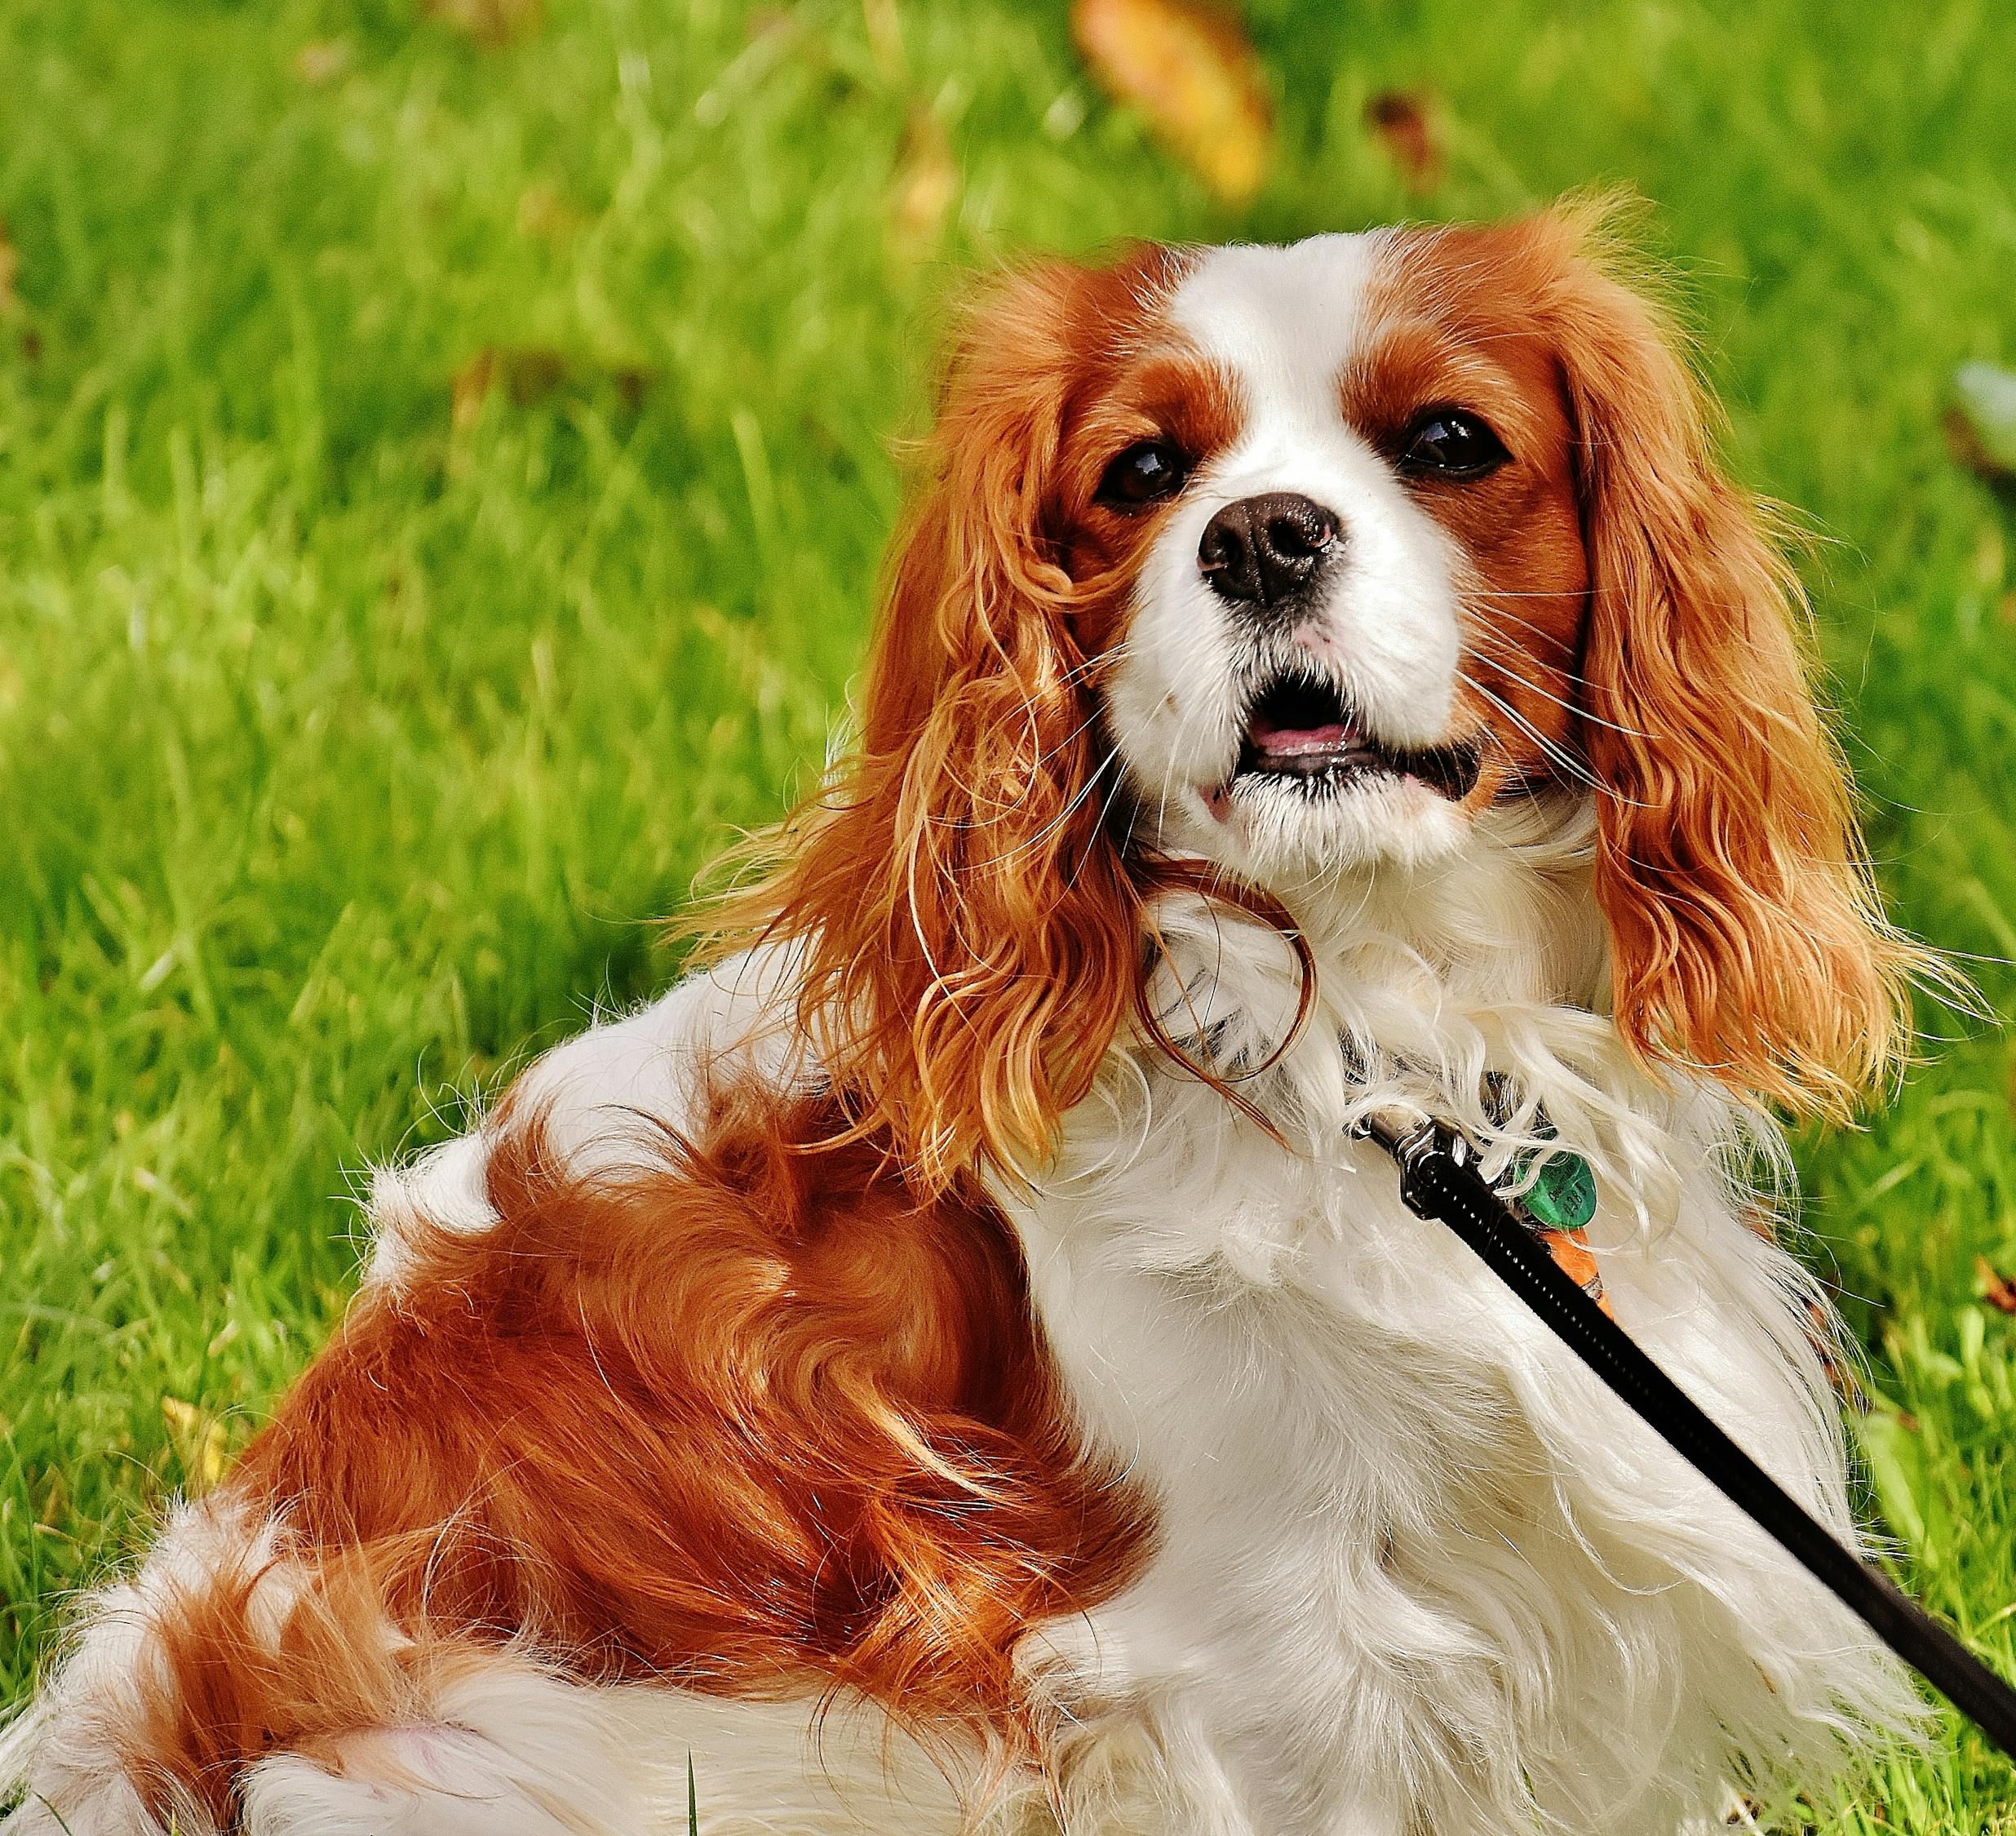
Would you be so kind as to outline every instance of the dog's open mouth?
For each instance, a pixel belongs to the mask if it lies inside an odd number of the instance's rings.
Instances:
[[[1336,685],[1313,676],[1283,672],[1265,683],[1250,706],[1233,782],[1262,780],[1287,783],[1313,790],[1375,776],[1416,779],[1452,800],[1460,800],[1476,783],[1480,765],[1478,750],[1468,743],[1411,750],[1382,743],[1369,733]]]

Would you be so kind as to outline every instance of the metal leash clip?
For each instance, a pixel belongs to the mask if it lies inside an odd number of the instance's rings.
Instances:
[[[1597,1195],[1593,1172],[1584,1157],[1564,1146],[1549,1149],[1536,1176],[1527,1182],[1527,1172],[1543,1150],[1527,1150],[1517,1157],[1505,1175],[1489,1188],[1548,1251],[1553,1262],[1607,1314],[1611,1311],[1597,1259],[1584,1234],[1596,1214]],[[1445,1121],[1424,1115],[1406,1128],[1403,1111],[1377,1111],[1353,1131],[1360,1137],[1374,1138],[1401,1165],[1403,1203],[1424,1218],[1435,1215],[1420,1208],[1409,1173],[1410,1157],[1433,1153],[1447,1155],[1453,1164],[1483,1180],[1481,1151],[1467,1135]],[[1544,1141],[1555,1140],[1555,1129],[1542,1111],[1535,1129]]]

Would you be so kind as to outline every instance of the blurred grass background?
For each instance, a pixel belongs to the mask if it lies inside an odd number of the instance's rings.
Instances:
[[[854,662],[901,477],[892,438],[918,430],[944,300],[965,269],[1034,247],[1087,250],[1119,236],[1277,238],[1406,216],[1498,215],[1588,182],[1627,181],[1655,202],[1748,481],[1802,508],[1823,539],[1807,569],[1887,888],[1904,922],[1976,965],[1998,1011],[2015,996],[2016,592],[2009,504],[1952,460],[1939,427],[1955,364],[2016,357],[2016,11],[1992,0],[1899,8],[1874,0],[1255,0],[1248,16],[1278,116],[1270,175],[1249,203],[1220,202],[1079,66],[1059,0],[821,0],[758,9],[710,0],[5,0],[0,32],[0,1692],[24,1692],[67,1590],[133,1546],[153,1503],[216,1470],[343,1307],[353,1277],[353,1170],[453,1129],[466,1093],[527,1052],[666,977],[649,929],[733,826],[766,818],[816,759]],[[1987,1271],[2016,1269],[2010,1040],[1929,1009],[1942,1042],[1868,1133],[1804,1142],[1814,1241],[1875,1360],[1862,1441],[1903,1576],[2006,1672],[2016,1672],[2016,1321],[1983,1302]],[[1813,1808],[1819,1831],[2009,1829],[2011,1774],[1949,1723],[1929,1759],[1889,1764],[1852,1803]],[[1440,168],[1410,175],[1367,111],[1394,89],[1424,104]]]

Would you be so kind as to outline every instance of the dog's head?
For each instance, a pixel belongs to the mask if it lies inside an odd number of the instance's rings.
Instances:
[[[1594,889],[1609,934],[1616,1022],[1642,1056],[1684,1063],[1752,1098],[1836,1111],[1884,1070],[1899,1046],[1904,947],[1883,925],[1860,865],[1846,781],[1809,694],[1790,576],[1750,503],[1717,469],[1701,398],[1659,316],[1593,252],[1591,228],[1572,211],[1496,228],[1405,230],[1200,251],[1139,247],[1100,269],[1048,263],[1001,281],[972,313],[940,408],[932,484],[898,554],[865,691],[858,753],[787,832],[772,911],[807,952],[806,1000],[844,1083],[929,1175],[1040,1146],[1059,1111],[1082,1093],[1143,985],[1145,901],[1175,861],[1203,861],[1250,899],[1300,911],[1349,876],[1404,872],[1460,855],[1496,808],[1534,796],[1595,804]]]

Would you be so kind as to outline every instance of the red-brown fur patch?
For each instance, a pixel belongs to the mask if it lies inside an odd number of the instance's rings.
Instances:
[[[126,1775],[158,1821],[169,1829],[191,1825],[191,1810],[219,1829],[235,1828],[244,1768],[269,1754],[292,1754],[340,1769],[343,1736],[429,1720],[432,1705],[472,1664],[518,1661],[461,1639],[391,1638],[377,1572],[385,1553],[367,1546],[336,1553],[324,1567],[304,1572],[250,1551],[176,1585],[149,1616],[150,1654],[131,1683],[131,1710],[117,1725],[116,1740]]]
[[[336,1339],[291,1390],[230,1481],[237,1503],[285,1522],[286,1551],[312,1578],[275,1646],[255,1630],[250,1575],[227,1574],[179,1601],[159,1622],[172,1688],[150,1696],[127,1757],[164,1806],[179,1789],[227,1814],[234,1776],[251,1758],[420,1715],[437,1667],[476,1646],[510,1644],[592,1680],[652,1681],[739,1696],[859,1690],[921,1729],[959,1729],[1016,1747],[1026,1735],[1010,1652],[1029,1625],[1088,1606],[1121,1585],[1146,1550],[1142,1501],[1084,1451],[1035,1326],[1017,1241],[996,1209],[968,1186],[924,1201],[895,1176],[887,1152],[858,1138],[833,1144],[840,1119],[815,1099],[789,1107],[730,1094],[696,1141],[665,1136],[658,1169],[619,1179],[572,1179],[550,1160],[536,1119],[507,1129],[492,1157],[488,1191],[501,1222],[481,1235],[424,1230],[398,1290],[367,1289]],[[419,1642],[393,1655],[377,1630],[383,1619]]]

